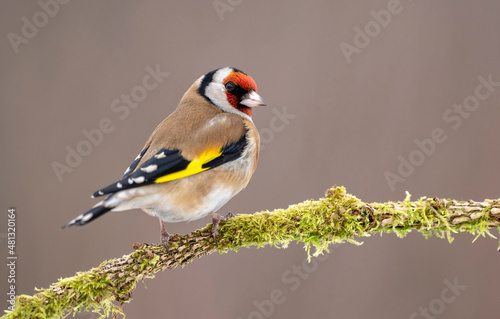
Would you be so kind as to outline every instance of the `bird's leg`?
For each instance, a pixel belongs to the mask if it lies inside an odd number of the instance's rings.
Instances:
[[[164,226],[164,224],[163,220],[159,219],[161,228],[160,237],[161,242],[165,247],[167,250],[168,252],[168,245],[170,237],[170,235],[166,230]]]
[[[234,217],[234,214],[230,212],[225,216],[222,216],[213,212],[210,212],[209,214],[212,218],[212,226],[211,233],[214,240],[214,242],[217,246],[217,242],[216,237],[218,235],[218,231],[217,231],[220,221],[230,219],[228,218]]]

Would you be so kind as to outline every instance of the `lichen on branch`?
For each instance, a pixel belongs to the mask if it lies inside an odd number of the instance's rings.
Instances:
[[[271,245],[277,247],[285,247],[292,241],[304,243],[309,257],[314,246],[314,254],[323,253],[331,243],[351,242],[359,244],[356,239],[378,233],[396,233],[399,237],[403,237],[412,230],[420,231],[426,238],[434,234],[441,238],[446,238],[452,243],[452,233],[467,232],[476,236],[487,235],[494,237],[489,230],[495,228],[500,229],[500,200],[485,200],[481,202],[431,198],[422,198],[412,202],[409,195],[402,202],[366,203],[347,193],[344,187],[333,187],[327,191],[325,197],[318,200],[309,200],[283,209],[261,212],[249,215],[240,215],[221,222],[219,228],[218,244],[214,245],[211,235],[211,224],[188,235],[176,235],[171,238],[168,252],[162,245],[134,244],[135,251],[123,257],[106,261],[97,267],[85,272],[78,272],[75,276],[62,279],[32,296],[22,295],[16,297],[16,305],[14,311],[9,312],[1,318],[58,318],[71,313],[91,310],[98,313],[103,317],[122,314],[121,304],[131,301],[132,292],[138,281],[153,277],[159,271],[185,265],[197,258],[215,252],[237,251],[242,247]]]

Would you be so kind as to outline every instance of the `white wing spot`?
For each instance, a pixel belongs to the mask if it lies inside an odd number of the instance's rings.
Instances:
[[[126,171],[123,173],[126,174],[130,171],[130,167],[127,167]]]
[[[141,158],[141,154],[137,154],[139,155],[134,159],[137,160]]]
[[[130,178],[128,178],[128,182],[129,184],[133,184],[133,180]]]
[[[124,186],[122,184],[118,182],[116,185],[117,188],[121,188]]]
[[[145,181],[145,177],[143,176],[139,176],[141,177],[134,178],[132,179],[134,182],[139,184],[144,182]]]
[[[156,155],[155,154],[155,158],[159,159],[167,157],[166,156],[164,152],[162,152],[160,153]]]
[[[89,214],[84,215],[82,219],[81,220],[82,222],[86,222],[92,218],[93,216],[93,214],[91,213]]]
[[[99,190],[98,193],[100,195],[104,195],[104,193],[103,192]]]
[[[146,173],[150,173],[154,171],[158,168],[156,164],[152,164],[146,167],[140,169]]]

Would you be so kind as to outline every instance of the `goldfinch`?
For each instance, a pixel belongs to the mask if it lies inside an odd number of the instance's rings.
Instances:
[[[257,86],[253,79],[241,70],[230,67],[224,67],[210,72],[200,77],[185,93],[175,111],[160,123],[150,136],[139,154],[127,169],[120,180],[95,192],[92,197],[107,196],[90,210],[69,222],[64,228],[75,225],[82,226],[110,211],[120,211],[138,208],[142,209],[148,214],[159,218],[161,229],[161,242],[167,247],[170,235],[165,229],[164,222],[177,222],[195,220],[211,215],[213,224],[212,233],[215,243],[219,222],[225,218],[215,213],[234,196],[246,187],[256,168],[259,154],[260,137],[251,117],[253,107],[265,106],[266,102],[257,94]]]

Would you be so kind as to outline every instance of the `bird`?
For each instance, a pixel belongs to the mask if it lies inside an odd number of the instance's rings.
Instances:
[[[141,209],[150,215],[158,218],[160,223],[160,239],[167,249],[171,236],[165,229],[165,223],[170,223],[197,220],[207,216],[212,217],[211,234],[216,245],[217,227],[221,221],[234,215],[230,213],[224,217],[215,213],[233,197],[246,187],[256,169],[259,156],[260,140],[258,131],[252,120],[252,108],[268,105],[257,92],[257,86],[252,77],[239,69],[229,66],[216,69],[207,73],[196,80],[183,95],[176,109],[159,124],[149,137],[141,151],[126,170],[120,180],[96,191],[91,197],[105,197],[89,210],[70,221],[63,228],[86,225],[108,212]]]

